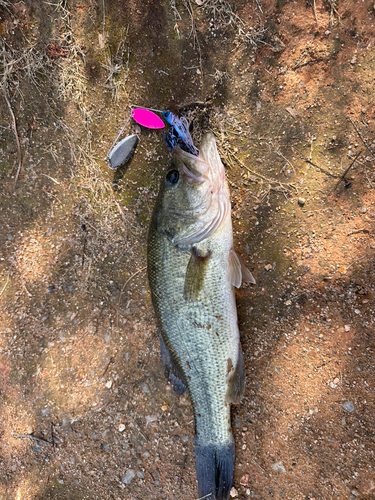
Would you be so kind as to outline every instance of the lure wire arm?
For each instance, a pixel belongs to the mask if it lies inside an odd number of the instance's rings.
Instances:
[[[106,159],[108,161],[110,160],[109,156],[117,142],[119,138],[122,134],[131,118],[131,114],[130,114],[123,127],[116,138],[109,150],[107,154]]]

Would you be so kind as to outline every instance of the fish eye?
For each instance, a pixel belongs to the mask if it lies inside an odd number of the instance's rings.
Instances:
[[[173,169],[171,170],[169,170],[166,175],[166,179],[167,183],[171,186],[175,185],[178,182],[179,178],[179,173],[177,170]]]

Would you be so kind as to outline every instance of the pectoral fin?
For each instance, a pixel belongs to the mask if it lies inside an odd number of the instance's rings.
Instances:
[[[174,359],[172,354],[166,345],[161,335],[159,335],[160,343],[160,348],[161,358],[164,370],[165,376],[172,386],[175,392],[179,395],[183,394],[187,390],[187,385],[185,377],[182,370]]]
[[[200,255],[198,251],[195,247],[192,247],[191,257],[188,264],[185,278],[184,293],[184,297],[186,301],[192,301],[197,300],[199,293],[203,286],[206,268],[211,252],[209,252],[205,255]]]
[[[229,255],[228,277],[233,286],[239,288],[242,282],[247,283],[249,282],[255,284],[256,282],[250,271],[246,267],[244,263],[238,254],[231,248]]]
[[[239,354],[236,367],[228,381],[228,388],[226,396],[227,401],[231,403],[235,404],[239,403],[244,393],[245,389],[245,372],[243,355],[241,346],[239,346]],[[228,363],[228,367],[231,365]]]

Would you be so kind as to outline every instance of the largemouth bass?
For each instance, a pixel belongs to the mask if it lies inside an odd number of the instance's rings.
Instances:
[[[160,326],[160,350],[165,373],[177,393],[181,394],[188,389],[194,410],[196,467],[199,496],[209,500],[227,500],[232,486],[235,450],[230,417],[230,404],[239,402],[245,387],[244,363],[240,343],[234,290],[233,285],[239,287],[243,278],[255,282],[233,249],[233,241],[230,199],[223,166],[218,153],[213,134],[206,134],[202,140],[199,156],[194,156],[175,146],[173,153],[173,160],[165,175],[151,221],[148,243],[148,273],[153,303]]]

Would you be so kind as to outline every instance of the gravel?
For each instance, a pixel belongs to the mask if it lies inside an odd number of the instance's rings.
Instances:
[[[128,469],[122,478],[122,483],[126,484],[130,484],[131,482],[134,478],[136,474],[134,470],[132,469]]]
[[[354,402],[348,401],[346,402],[344,402],[343,407],[346,411],[350,413],[354,411],[355,407],[353,403]]]
[[[281,461],[279,461],[271,465],[271,469],[273,469],[275,471],[285,474],[286,472],[286,470]]]

